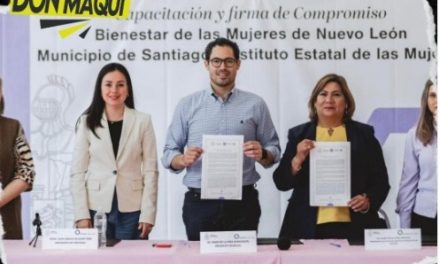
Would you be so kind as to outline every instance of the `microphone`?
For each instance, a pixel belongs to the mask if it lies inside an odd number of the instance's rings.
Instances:
[[[284,236],[281,236],[278,238],[277,245],[280,250],[288,250],[291,246],[291,242],[289,238]]]
[[[39,236],[43,235],[42,234],[41,228],[42,222],[40,218],[39,213],[35,213],[35,217],[32,223],[34,227],[35,226],[36,226],[36,230],[35,235],[29,243],[29,245],[32,245],[33,243],[33,247],[35,247]]]
[[[35,217],[32,223],[34,226],[41,226],[42,224],[39,214],[40,213],[35,213]]]

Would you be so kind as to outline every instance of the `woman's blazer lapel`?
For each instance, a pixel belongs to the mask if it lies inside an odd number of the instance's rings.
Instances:
[[[121,134],[119,145],[118,153],[117,156],[117,160],[120,158],[123,153],[127,142],[135,125],[136,119],[135,113],[134,110],[127,107],[125,107],[124,114],[123,124]]]
[[[112,143],[109,129],[108,120],[107,120],[105,112],[103,112],[101,120],[101,123],[102,127],[97,127],[96,132],[99,137],[100,138],[95,140],[102,140],[105,147],[105,152],[109,159],[112,163],[116,160],[114,155]],[[101,153],[97,154],[101,156]]]

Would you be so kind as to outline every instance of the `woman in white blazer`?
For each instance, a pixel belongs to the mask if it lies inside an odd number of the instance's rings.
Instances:
[[[156,213],[158,172],[156,144],[154,131],[150,115],[134,110],[133,90],[131,81],[128,71],[123,65],[116,63],[111,63],[104,66],[99,73],[96,82],[93,99],[90,105],[79,119],[76,128],[76,139],[71,170],[71,189],[74,205],[75,220],[77,228],[91,228],[93,224],[93,216],[99,209],[107,213],[107,239],[130,239],[147,238],[155,222]]]

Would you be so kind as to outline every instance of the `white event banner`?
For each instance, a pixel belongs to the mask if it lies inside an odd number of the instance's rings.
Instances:
[[[253,253],[257,252],[257,238],[256,231],[223,231],[219,232],[200,232],[200,254],[213,253]]]
[[[41,27],[41,17],[29,17],[29,53],[23,53],[29,63],[29,77],[30,141],[37,175],[32,192],[31,213],[40,212],[45,228],[71,227],[74,221],[69,181],[71,158],[74,146],[76,121],[91,102],[98,72],[106,63],[119,62],[126,66],[131,76],[136,109],[151,114],[157,142],[158,157],[161,157],[167,131],[176,105],[182,98],[196,91],[209,88],[209,74],[204,66],[203,53],[208,42],[220,36],[233,40],[239,45],[241,62],[235,84],[237,88],[254,93],[262,97],[267,105],[279,136],[282,150],[286,147],[288,129],[309,120],[307,102],[316,83],[325,74],[336,73],[345,77],[356,102],[356,111],[353,118],[367,124],[376,111],[396,112],[399,108],[418,108],[423,85],[429,77],[430,66],[434,63],[435,54],[428,31],[428,18],[423,0],[373,0],[357,1],[335,0],[307,0],[285,1],[261,0],[236,1],[232,0],[215,1],[200,0],[184,1],[132,0],[128,19],[95,19],[51,27]],[[182,199],[186,190],[181,181],[184,173],[176,176],[159,166],[160,174],[157,221],[164,224],[155,226],[150,239],[186,239],[185,228],[182,221]],[[274,188],[271,169],[266,169],[257,164],[256,169],[260,176],[258,187],[262,213],[259,225],[259,235],[263,237],[277,237],[289,194],[279,192]],[[396,194],[401,171],[404,138],[389,137],[390,127],[378,125],[403,120],[392,115],[382,114],[374,129],[382,144],[392,187],[384,208],[390,215],[394,214]],[[63,37],[62,32],[73,33]]]
[[[93,228],[87,229],[69,229],[65,228],[63,229],[44,229],[42,237],[42,249],[46,250],[50,249],[67,250],[90,249],[98,249],[98,234],[97,229]]]

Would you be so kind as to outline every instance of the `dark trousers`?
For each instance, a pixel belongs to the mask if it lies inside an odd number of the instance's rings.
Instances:
[[[200,240],[200,232],[207,231],[223,231],[246,230],[257,230],[260,216],[261,216],[261,210],[258,198],[258,192],[253,186],[243,187],[242,200],[202,200],[200,197],[200,191],[196,189],[191,189],[185,193],[183,209],[183,219],[185,226],[188,240],[192,241],[196,241]]]
[[[334,222],[330,222],[332,223],[328,223],[320,224],[316,225],[316,239],[346,239],[350,238],[350,223]]]
[[[430,218],[423,216],[417,214],[413,212],[411,216],[411,228],[420,228],[421,230],[422,236],[437,236],[437,216],[434,218]]]

